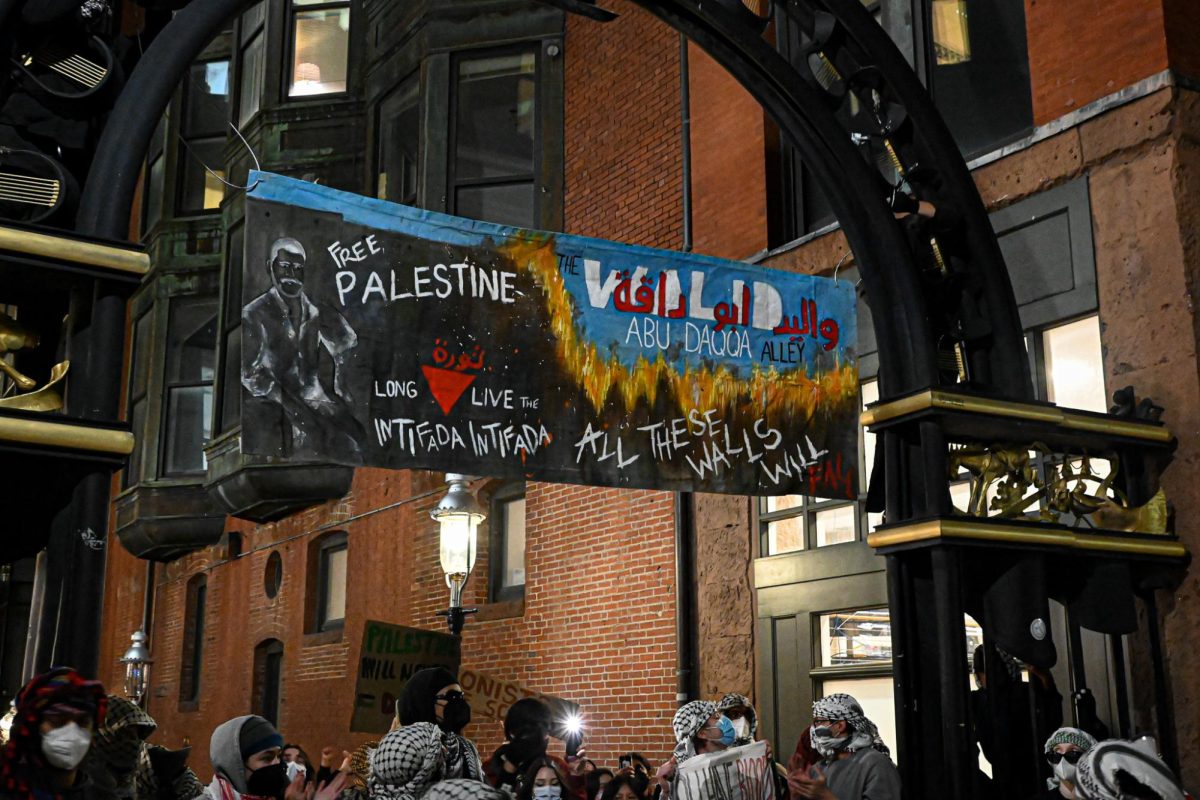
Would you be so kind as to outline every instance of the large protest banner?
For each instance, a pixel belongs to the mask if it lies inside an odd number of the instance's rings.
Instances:
[[[679,766],[672,794],[673,800],[775,800],[775,786],[772,760],[768,757],[766,742],[756,742],[751,744],[691,758]]]
[[[401,206],[267,173],[250,175],[242,282],[241,368],[243,452],[271,457],[459,472],[593,485],[752,494],[800,493],[841,499],[857,496],[858,412],[856,301],[853,283],[772,270],[713,258],[489,224]]]
[[[357,674],[351,731],[386,733],[392,723],[396,702],[409,678],[420,669],[441,666],[457,672],[460,659],[460,639],[447,634],[369,620],[365,624]]]

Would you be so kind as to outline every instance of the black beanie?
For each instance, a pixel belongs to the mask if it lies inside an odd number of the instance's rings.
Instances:
[[[272,723],[260,716],[250,716],[241,727],[239,734],[239,749],[244,760],[255,754],[274,747],[282,747],[284,743],[283,739]]]
[[[417,671],[406,683],[397,706],[397,712],[401,725],[405,726],[421,722],[436,723],[435,699],[437,694],[446,687],[458,683],[457,677],[445,667],[433,667]]]
[[[526,697],[519,700],[511,706],[505,717],[504,728],[506,738],[512,739],[515,733],[524,728],[537,728],[544,734],[548,734],[552,726],[552,720],[550,707],[539,699]]]

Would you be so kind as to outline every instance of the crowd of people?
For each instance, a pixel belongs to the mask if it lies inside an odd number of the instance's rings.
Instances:
[[[613,769],[597,765],[581,751],[565,760],[547,751],[555,725],[549,705],[528,697],[513,704],[504,719],[505,741],[486,761],[463,731],[471,720],[471,709],[454,673],[439,668],[420,671],[405,686],[390,733],[348,752],[325,746],[314,765],[301,745],[288,742],[270,721],[254,714],[230,719],[212,731],[208,767],[189,767],[189,748],[173,750],[147,742],[157,725],[135,702],[106,694],[101,684],[64,667],[31,679],[15,698],[15,716],[0,762],[0,800],[699,800],[683,776],[731,754],[688,765],[689,761],[758,742],[757,717],[749,698],[730,693],[717,702],[696,700],[679,707],[672,724],[676,745],[670,758],[657,768],[638,752],[623,754]],[[786,766],[774,762],[767,746],[768,777],[751,799],[717,791],[708,796],[730,800],[809,799],[816,800],[898,800],[902,795],[901,777],[879,732],[854,697],[836,693],[814,702],[811,722]],[[1044,755],[1054,774],[1043,798],[1186,800],[1187,795],[1147,741],[1100,741],[1076,728],[1059,728],[1044,745]],[[196,773],[212,774],[206,785]]]

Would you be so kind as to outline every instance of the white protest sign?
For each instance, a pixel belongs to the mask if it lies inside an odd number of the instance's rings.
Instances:
[[[691,758],[679,766],[675,785],[672,791],[672,800],[775,800],[775,788],[772,762],[768,755],[766,742],[756,742],[751,744]]]

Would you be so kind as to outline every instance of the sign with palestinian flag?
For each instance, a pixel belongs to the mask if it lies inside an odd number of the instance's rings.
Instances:
[[[847,499],[857,496],[858,411],[856,300],[852,284],[718,259],[478,222],[371,199],[268,173],[253,173],[247,203],[241,332],[242,450],[248,453],[286,459],[446,471],[604,486],[749,494],[800,494]]]

